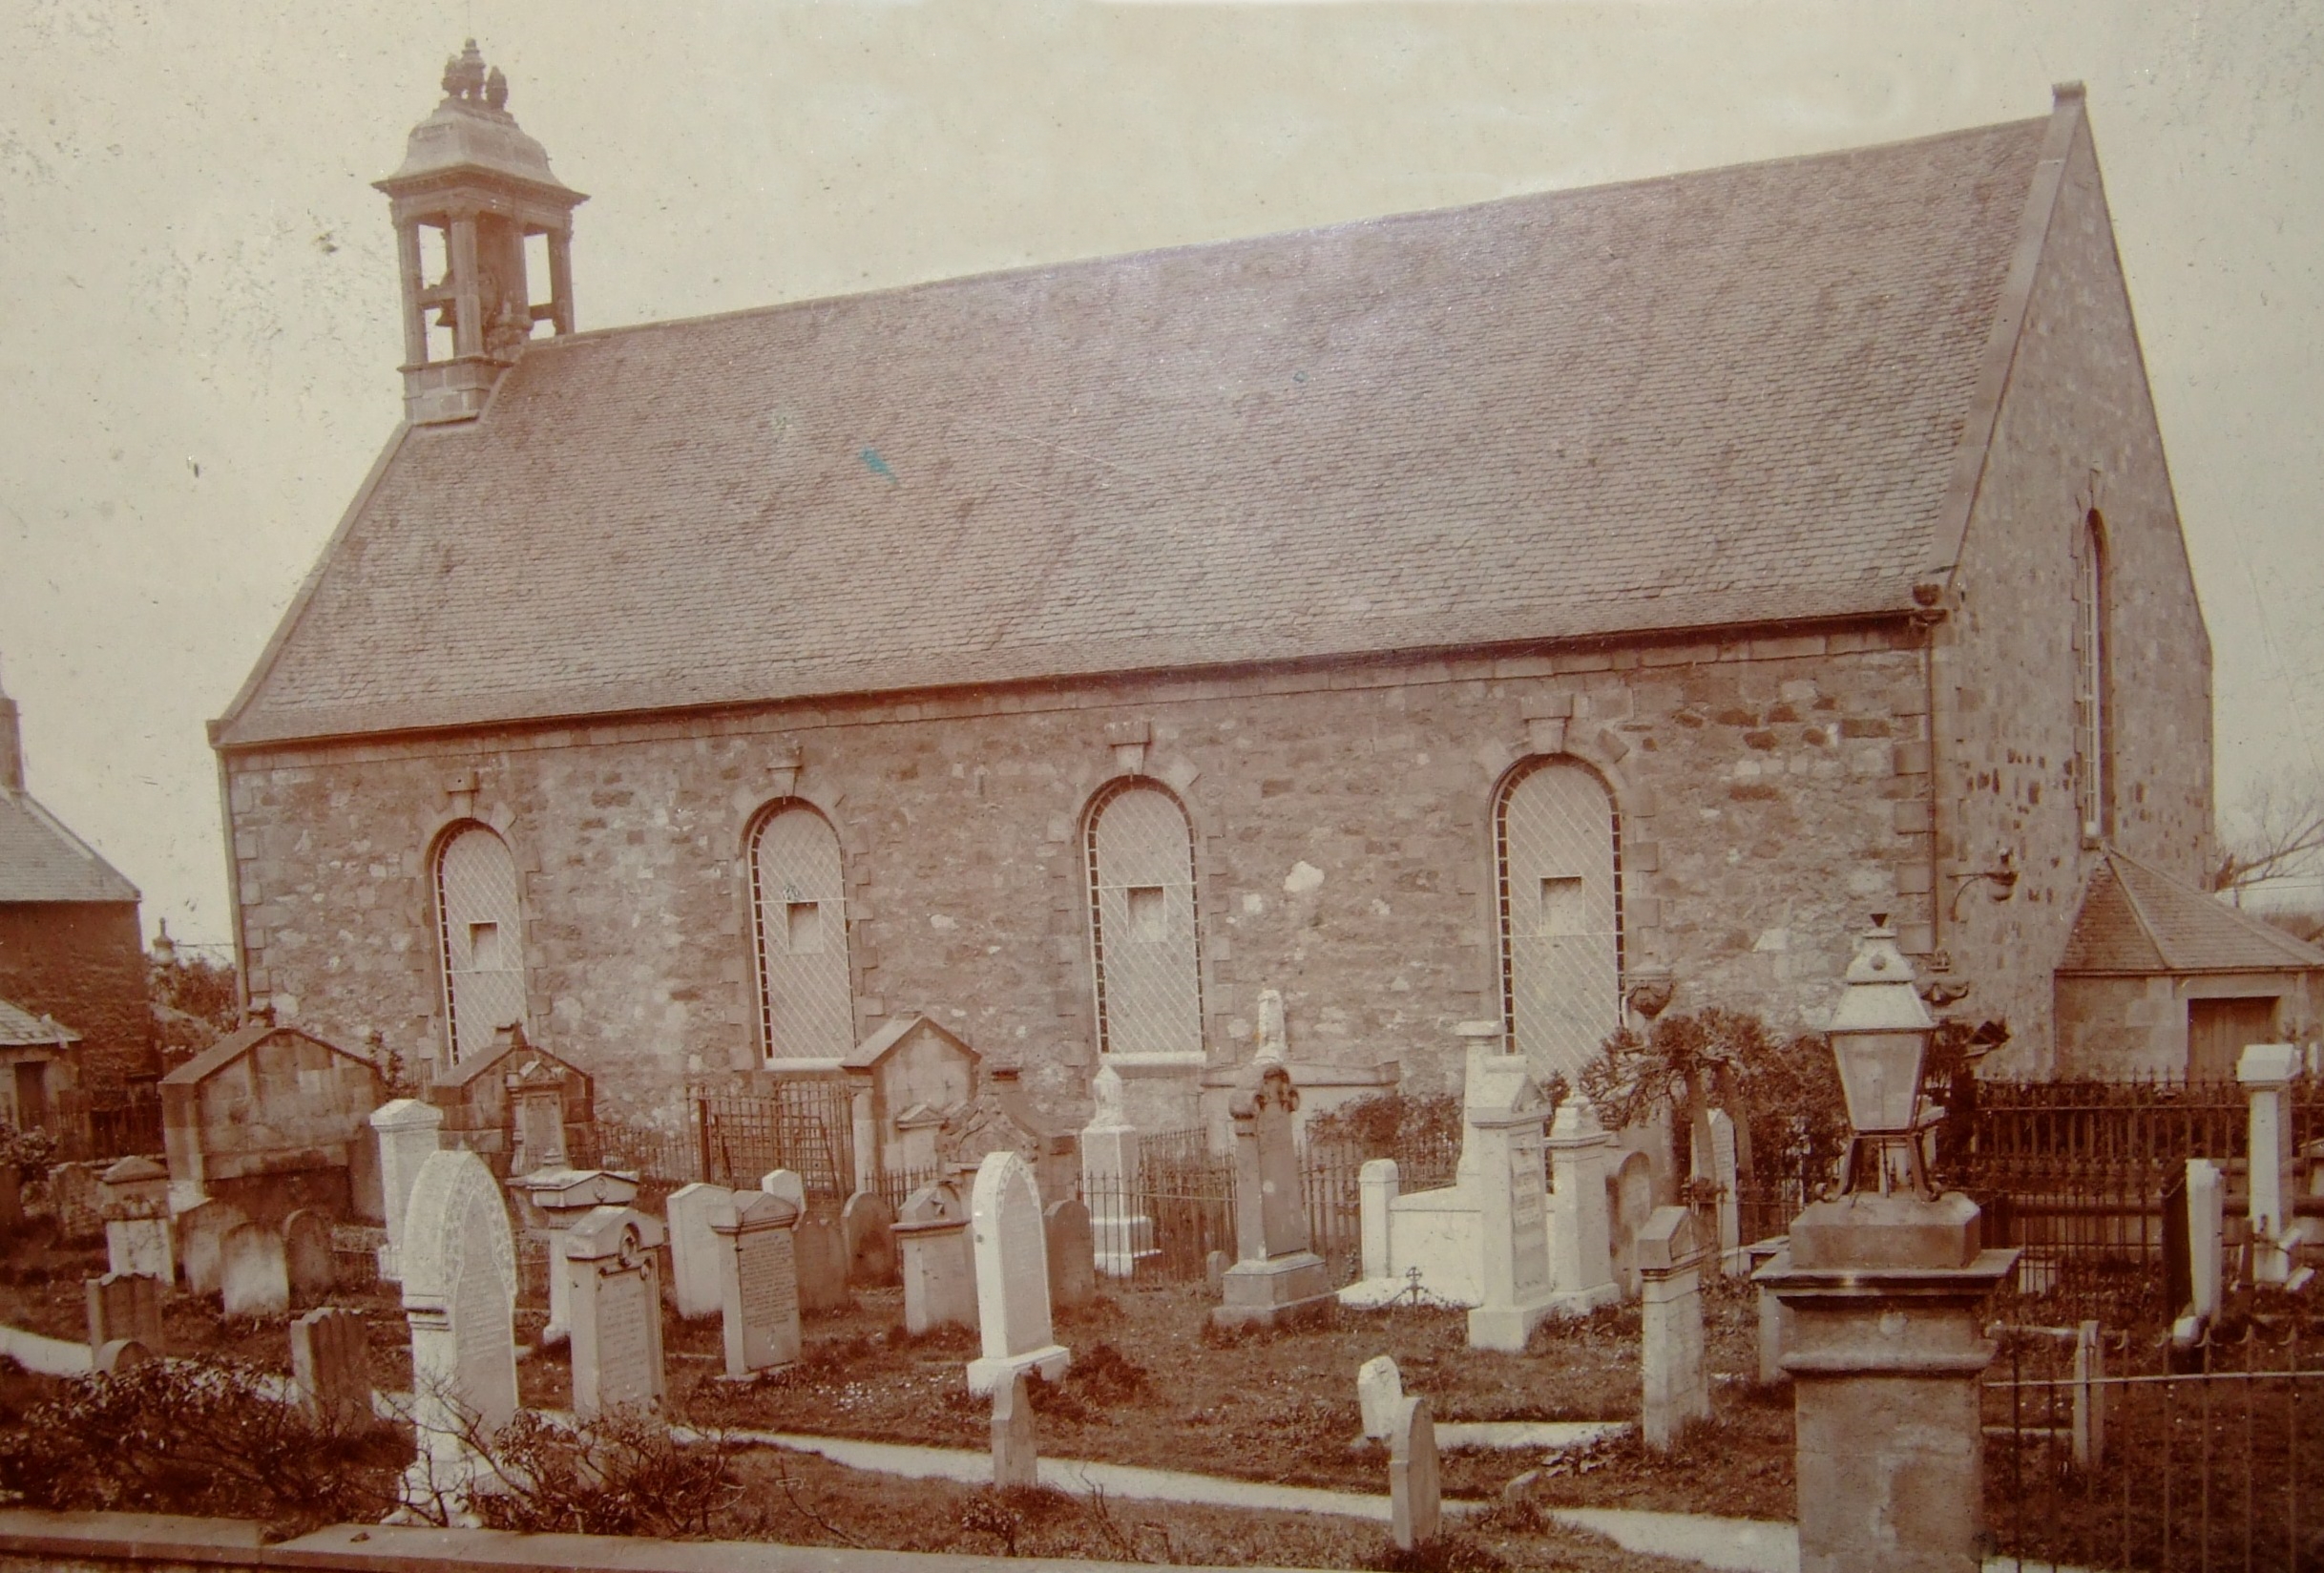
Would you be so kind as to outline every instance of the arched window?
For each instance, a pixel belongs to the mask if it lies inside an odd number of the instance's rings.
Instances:
[[[433,866],[440,958],[445,983],[448,1045],[453,1064],[490,1048],[497,1028],[526,1020],[523,939],[515,866],[505,841],[490,828],[472,821],[459,824],[439,842]]]
[[[2087,511],[2077,538],[2074,587],[2075,761],[2076,798],[2083,842],[2091,848],[2101,844],[2112,828],[2109,796],[2106,568],[2103,518],[2095,509]]]
[[[1085,828],[1099,1045],[1101,1055],[1200,1054],[1203,1050],[1198,926],[1191,824],[1177,798],[1153,781],[1128,777],[1104,786],[1091,807]]]
[[[1570,759],[1544,758],[1525,763],[1506,781],[1494,813],[1502,1001],[1511,1047],[1541,1069],[1573,1075],[1620,1023],[1623,950],[1619,816],[1602,779],[1587,766]]]
[[[749,838],[748,855],[764,1052],[768,1061],[841,1058],[854,1046],[852,992],[839,840],[829,822],[814,807],[794,798],[772,805],[758,820]]]

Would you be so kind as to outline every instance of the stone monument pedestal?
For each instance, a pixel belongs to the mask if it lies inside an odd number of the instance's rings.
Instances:
[[[1979,1388],[1995,1348],[1980,1335],[1979,1304],[2013,1268],[2016,1250],[1979,1248],[1979,1209],[1967,1197],[1952,1192],[1939,1198],[1861,1194],[1811,1206],[1793,1224],[1787,1248],[1753,1276],[1790,1311],[1790,1344],[1781,1362],[1794,1382],[1800,1573],[1841,1573],[1876,1566],[1888,1573],[1974,1573],[1981,1564],[1983,1440]]]
[[[1302,1251],[1263,1261],[1244,1260],[1226,1269],[1222,1279],[1223,1302],[1210,1312],[1213,1324],[1223,1328],[1279,1325],[1290,1320],[1328,1319],[1336,1311],[1338,1302],[1326,1263],[1311,1251]]]

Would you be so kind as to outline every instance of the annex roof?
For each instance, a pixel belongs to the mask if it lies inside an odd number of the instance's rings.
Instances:
[[[136,888],[29,794],[0,786],[0,903],[90,902],[133,904],[141,898]]]
[[[2323,951],[2110,848],[2092,874],[2058,973],[2062,975],[2168,975],[2230,972],[2324,971]]]
[[[0,999],[0,1047],[24,1047],[52,1045],[62,1047],[80,1040],[80,1036],[51,1017],[31,1012],[4,999]]]
[[[339,1055],[369,1067],[372,1063],[366,1057],[347,1050],[296,1027],[263,1021],[253,1022],[225,1037],[161,1078],[161,1086],[188,1086],[204,1081],[225,1065],[265,1040],[278,1036],[299,1037]]]
[[[2028,220],[2053,116],[1874,147],[530,344],[477,421],[400,430],[214,739],[220,745],[1199,666],[1320,659],[1898,613],[1947,551],[1948,491],[1961,452],[1986,440],[1975,411]]]

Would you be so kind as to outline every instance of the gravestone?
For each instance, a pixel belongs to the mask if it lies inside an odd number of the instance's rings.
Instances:
[[[1027,1377],[1023,1371],[1015,1371],[994,1388],[992,1399],[991,1435],[994,1487],[997,1490],[1033,1487],[1038,1483],[1038,1455]]]
[[[1401,1192],[1401,1178],[1396,1161],[1391,1158],[1365,1161],[1358,1171],[1360,1278],[1367,1281],[1385,1281],[1392,1276],[1391,1229],[1392,1206]]]
[[[1609,1241],[1612,1270],[1625,1299],[1636,1299],[1640,1293],[1640,1278],[1637,1262],[1637,1237],[1656,1208],[1651,1161],[1645,1153],[1633,1151],[1621,1158],[1609,1182]]]
[[[1233,1257],[1224,1249],[1212,1249],[1204,1255],[1204,1281],[1207,1291],[1213,1295],[1223,1293],[1226,1272],[1233,1265]]]
[[[797,1362],[802,1344],[793,1234],[802,1214],[788,1200],[764,1192],[734,1192],[725,1211],[710,1221],[718,1254],[726,1378],[737,1381]]]
[[[896,1249],[892,1234],[895,1213],[875,1191],[859,1190],[849,1197],[842,1211],[841,1226],[848,1259],[848,1282],[850,1286],[865,1288],[892,1287],[899,1282]]]
[[[1045,1236],[1040,1201],[1030,1166],[1018,1153],[1005,1149],[988,1153],[979,1164],[972,1194],[971,1215],[975,1288],[983,1354],[967,1365],[970,1393],[985,1395],[1015,1374],[1036,1369],[1049,1380],[1059,1379],[1071,1362],[1070,1353],[1053,1339]]]
[[[367,1425],[373,1413],[367,1326],[363,1316],[348,1309],[325,1307],[307,1311],[291,1324],[290,1334],[295,1399],[317,1422],[343,1434]]]
[[[221,1200],[206,1199],[178,1214],[174,1221],[178,1244],[178,1254],[189,1292],[205,1295],[221,1292],[224,1237],[249,1221],[241,1209]]]
[[[89,1342],[93,1352],[115,1340],[134,1339],[152,1353],[163,1349],[161,1281],[152,1275],[111,1272],[83,1280]]]
[[[1213,1324],[1226,1328],[1330,1317],[1338,1304],[1326,1265],[1311,1249],[1293,1122],[1299,1099],[1283,1061],[1262,1055],[1246,1070],[1231,1100],[1236,1163],[1235,1203],[1238,1260],[1222,1274],[1222,1303],[1211,1311]]]
[[[1756,1381],[1762,1386],[1773,1386],[1790,1380],[1790,1375],[1781,1363],[1792,1340],[1791,1312],[1769,1285],[1763,1282],[1756,1287],[1756,1350],[1757,1359]],[[1753,1278],[1788,1248],[1788,1238],[1777,1235],[1747,1247],[1747,1259]]]
[[[1690,1158],[1691,1177],[1706,1183],[1714,1194],[1710,1205],[1717,1250],[1715,1266],[1722,1274],[1734,1270],[1741,1248],[1737,1139],[1733,1120],[1724,1109],[1709,1109],[1695,1123]]]
[[[378,1147],[387,1242],[378,1248],[378,1274],[383,1282],[399,1282],[405,1209],[421,1165],[440,1147],[444,1112],[434,1104],[414,1099],[395,1099],[382,1104],[367,1117]]]
[[[111,1272],[149,1275],[174,1285],[177,1271],[168,1206],[169,1173],[164,1166],[146,1157],[126,1157],[106,1167],[99,1180],[98,1192]]]
[[[491,1488],[467,1439],[471,1433],[487,1438],[510,1423],[518,1405],[513,1314],[518,1280],[513,1232],[501,1187],[482,1156],[461,1149],[432,1153],[422,1165],[409,1193],[401,1256],[403,1303],[410,1332],[413,1394],[411,1414],[418,1452],[404,1480],[407,1502],[447,1505],[462,1513],[471,1490]]]
[[[505,1073],[504,1089],[509,1103],[511,1137],[511,1175],[519,1176],[543,1168],[558,1168],[570,1165],[565,1112],[567,1067],[549,1057],[536,1057],[520,1070]]]
[[[254,1317],[280,1314],[290,1309],[290,1290],[283,1238],[272,1226],[246,1222],[229,1232],[221,1243],[220,1290],[224,1315]]]
[[[1579,1315],[1620,1301],[1623,1292],[1614,1273],[1610,1244],[1611,1224],[1607,1176],[1618,1147],[1615,1137],[1604,1130],[1591,1102],[1577,1091],[1560,1102],[1546,1139],[1555,1186],[1549,1198],[1549,1231],[1554,1309],[1561,1315]]]
[[[2188,1178],[2185,1167],[2170,1177],[2162,1193],[2161,1213],[2162,1258],[2165,1310],[2173,1321],[2192,1314],[2192,1288],[2189,1230],[2190,1217]]]
[[[1391,1435],[1399,1405],[1404,1396],[1399,1369],[1392,1357],[1380,1354],[1368,1360],[1358,1370],[1356,1384],[1363,1434],[1367,1438],[1385,1439]]]
[[[1141,1138],[1124,1112],[1124,1086],[1118,1071],[1110,1065],[1102,1067],[1092,1081],[1096,1111],[1079,1138],[1082,1171],[1082,1192],[1091,1216],[1096,1269],[1111,1277],[1132,1277],[1139,1262],[1160,1255],[1151,1216],[1141,1210],[1137,1189]]]
[[[660,1317],[660,1275],[657,1249],[664,1236],[660,1223],[641,1211],[622,1206],[600,1206],[563,1233],[561,1269],[567,1277],[574,1415],[584,1421],[622,1407],[660,1405],[666,1392]]]
[[[979,1309],[968,1211],[952,1183],[939,1181],[914,1191],[900,1210],[894,1231],[899,1249],[907,1332],[916,1336],[940,1326],[978,1327]]]
[[[1549,1109],[1523,1056],[1504,1051],[1497,1024],[1493,1039],[1470,1041],[1463,1102],[1463,1166],[1471,1168],[1477,1205],[1481,1299],[1468,1313],[1468,1343],[1473,1348],[1520,1353],[1533,1329],[1551,1313],[1553,1285],[1547,1228],[1543,1127]]]
[[[1642,1281],[1641,1369],[1643,1385],[1642,1437],[1651,1450],[1669,1451],[1688,1424],[1710,1417],[1710,1403],[1701,1288],[1701,1250],[1691,1213],[1685,1207],[1665,1206],[1651,1214],[1637,1239],[1637,1260]]]
[[[509,1187],[519,1200],[530,1234],[545,1243],[548,1269],[549,1320],[540,1339],[544,1346],[561,1342],[569,1335],[568,1279],[560,1267],[563,1233],[600,1206],[626,1206],[635,1201],[639,1182],[630,1175],[600,1169],[542,1169],[510,1181]]]
[[[1398,1399],[1390,1435],[1390,1480],[1392,1537],[1397,1547],[1408,1551],[1436,1536],[1441,1522],[1440,1479],[1433,1416],[1426,1396],[1408,1396]]]
[[[2291,1275],[2293,1249],[2303,1233],[2293,1217],[2295,1152],[2290,1085],[2300,1065],[2300,1054],[2293,1045],[2254,1043],[2243,1048],[2236,1074],[2249,1099],[2249,1218],[2252,1248],[2252,1278],[2258,1284],[2281,1284]]]
[[[332,1226],[328,1217],[319,1209],[304,1208],[292,1211],[283,1224],[283,1240],[289,1294],[294,1304],[312,1305],[328,1296],[335,1287],[337,1269],[333,1248]]]
[[[804,1315],[845,1311],[853,1306],[848,1288],[849,1255],[841,1226],[827,1202],[803,1209],[793,1234],[800,1308]]]
[[[762,1178],[760,1188],[763,1192],[784,1198],[803,1213],[806,1210],[806,1196],[804,1179],[796,1171],[779,1169],[766,1172]]]
[[[671,1285],[675,1311],[681,1319],[701,1319],[721,1313],[720,1259],[722,1248],[712,1229],[715,1219],[731,1214],[738,1197],[725,1187],[698,1182],[681,1186],[670,1194],[665,1205],[671,1261]]]
[[[1048,1205],[1043,1216],[1050,1299],[1053,1311],[1076,1308],[1088,1304],[1096,1295],[1095,1248],[1090,1212],[1079,1200],[1069,1198]]]
[[[93,1369],[97,1374],[110,1375],[126,1374],[149,1362],[154,1356],[151,1351],[138,1339],[123,1337],[111,1340],[96,1349],[93,1356]]]
[[[2188,1160],[2186,1168],[2187,1209],[2188,1237],[2189,1304],[2197,1323],[2207,1323],[2218,1313],[2221,1304],[2225,1241],[2225,1184],[2220,1167],[2205,1159]]]

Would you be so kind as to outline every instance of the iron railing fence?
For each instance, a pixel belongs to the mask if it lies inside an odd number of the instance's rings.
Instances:
[[[2121,1080],[1964,1081],[1948,1113],[1938,1155],[1939,1174],[1964,1187],[2044,1177],[2063,1166],[2076,1169],[2097,1166],[2157,1194],[2190,1157],[2224,1162],[2248,1156],[2249,1097],[2236,1081],[2157,1077]],[[2324,1135],[2324,1079],[2302,1076],[2292,1084],[2293,1139],[2298,1147]]]
[[[572,1143],[571,1161],[576,1167],[603,1168],[637,1174],[640,1181],[679,1185],[701,1179],[698,1143],[691,1132],[671,1132],[599,1116],[594,1127],[579,1127],[580,1135]]]
[[[108,1160],[129,1156],[160,1154],[164,1149],[162,1105],[157,1089],[145,1086],[141,1097],[135,1086],[129,1101],[112,1106],[93,1106],[87,1110],[87,1143],[77,1141],[77,1132],[71,1132],[61,1144],[64,1156],[76,1159]],[[86,1151],[71,1150],[85,1145]]]
[[[2000,1350],[1982,1388],[1987,1529],[2004,1565],[2167,1569],[2324,1569],[2324,1524],[2317,1489],[2324,1484],[2324,1342],[2315,1327],[2288,1318],[2181,1351],[2165,1339],[2118,1334],[2077,1340],[2070,1329],[1999,1328]]]
[[[699,1094],[690,1101],[697,1152],[694,1176],[730,1186],[756,1186],[766,1172],[785,1167],[800,1173],[809,1194],[842,1199],[852,1191],[856,1175],[851,1100],[846,1083],[834,1080],[802,1080],[780,1083],[771,1095],[749,1096]]]

